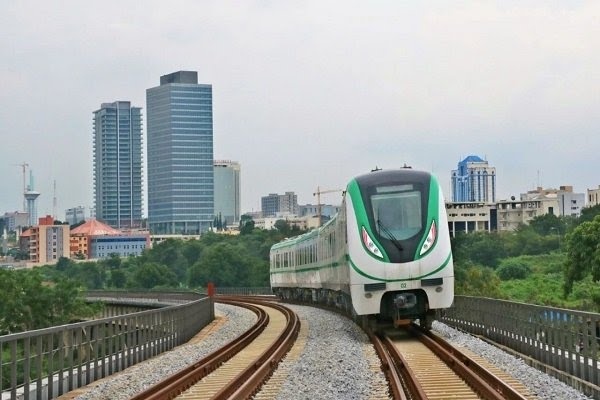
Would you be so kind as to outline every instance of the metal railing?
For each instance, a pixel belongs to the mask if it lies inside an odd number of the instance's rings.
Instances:
[[[215,287],[216,293],[222,295],[239,295],[243,296],[260,295],[273,295],[273,291],[272,291],[271,287]]]
[[[455,296],[453,306],[439,314],[439,320],[444,323],[476,335],[481,335],[537,361],[531,364],[595,398],[600,398],[600,371],[599,367],[600,347],[600,314],[533,305],[493,299],[462,296]]]
[[[164,352],[188,341],[214,318],[214,306],[211,298],[193,293],[162,294],[145,292],[124,293],[94,292],[89,295],[89,300],[110,299],[115,303],[119,300],[128,305],[138,303],[144,308],[161,307],[144,311],[44,329],[0,336],[0,379],[1,399],[46,399],[55,398],[76,388],[83,386]]]

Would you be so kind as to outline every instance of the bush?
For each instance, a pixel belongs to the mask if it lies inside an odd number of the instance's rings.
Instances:
[[[506,259],[501,262],[500,267],[496,271],[498,277],[503,281],[519,279],[525,279],[531,274],[531,270],[530,266],[522,261],[514,259]]]

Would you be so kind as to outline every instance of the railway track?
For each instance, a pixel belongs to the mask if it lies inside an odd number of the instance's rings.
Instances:
[[[504,372],[472,354],[460,351],[438,336],[424,332],[412,325],[403,330],[397,329],[386,331],[381,337],[368,332],[382,361],[382,366],[390,384],[390,392],[395,399],[443,399],[530,400],[535,398],[524,386]]]
[[[148,399],[154,400],[179,398],[184,399],[206,399],[249,398],[254,394],[273,372],[279,362],[291,348],[300,329],[300,322],[297,315],[288,308],[275,302],[262,299],[218,296],[215,301],[226,304],[245,307],[253,311],[258,317],[254,326],[238,338],[189,367],[171,376],[134,397],[135,400]]]

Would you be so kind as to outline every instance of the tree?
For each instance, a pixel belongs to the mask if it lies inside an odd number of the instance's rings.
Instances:
[[[564,219],[553,214],[544,214],[534,218],[530,221],[529,226],[537,233],[541,235],[560,234],[565,234],[567,225]]]
[[[77,282],[67,279],[63,279],[55,283],[46,282],[39,270],[30,270],[8,271],[0,270],[0,334],[10,333],[41,328],[73,322],[87,316],[93,315],[98,309],[98,305],[87,305]]]
[[[281,233],[281,234],[286,235],[290,232],[290,225],[287,220],[282,219],[278,219],[274,224],[274,228]]]
[[[594,282],[600,281],[600,215],[596,215],[593,220],[584,222],[577,227],[570,233],[566,236],[567,246],[567,261],[565,271],[565,285],[564,290],[566,296],[572,292],[574,282],[583,280],[590,273]]]
[[[177,286],[177,280],[175,275],[167,266],[152,262],[150,263],[145,263],[137,267],[133,273],[132,280],[129,285],[132,287],[151,289],[158,286],[171,287]]]
[[[110,279],[109,283],[111,287],[119,288],[123,288],[126,286],[127,278],[127,277],[124,271],[120,269],[115,269],[117,270],[112,270],[110,273]]]
[[[502,239],[499,234],[481,231],[467,234],[459,234],[452,240],[453,253],[457,262],[469,262],[494,268],[497,266],[499,258],[501,258],[505,255]]]
[[[499,279],[491,268],[484,267],[469,263],[464,264],[466,265],[455,264],[455,288],[456,294],[462,295],[479,296],[497,298],[499,295]]]
[[[528,264],[522,261],[513,258],[509,258],[501,261],[496,273],[500,279],[504,281],[508,280],[523,279],[527,278],[531,273],[531,269]]]
[[[600,205],[590,207],[586,207],[581,210],[581,214],[578,220],[580,224],[584,222],[586,222],[594,220],[597,215],[600,215]]]
[[[252,233],[254,229],[255,225],[255,223],[251,216],[245,214],[241,216],[240,221],[239,229],[241,234],[243,235]]]
[[[70,268],[72,265],[72,261],[68,258],[64,257],[60,257],[57,262],[55,268],[59,271],[63,272]]]

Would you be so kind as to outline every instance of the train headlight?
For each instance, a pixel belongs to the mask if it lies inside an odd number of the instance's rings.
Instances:
[[[365,228],[363,226],[362,229],[362,239],[365,246],[371,253],[377,257],[382,258],[383,258],[383,255],[381,251],[373,241],[370,237]]]
[[[422,246],[420,251],[420,255],[422,255],[428,252],[432,247],[435,242],[437,235],[437,231],[435,221],[432,221],[432,223],[428,234]]]

